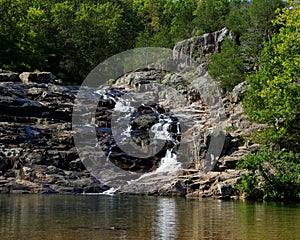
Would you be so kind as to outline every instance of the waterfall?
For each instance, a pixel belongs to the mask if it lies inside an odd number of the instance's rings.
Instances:
[[[120,187],[116,188],[112,187],[111,188],[99,194],[102,195],[114,195],[116,192],[117,191],[121,188]]]
[[[101,193],[82,193],[82,195],[114,195],[120,188],[121,187],[116,188],[112,187],[108,189],[109,190],[104,191]]]
[[[152,134],[153,136],[154,134],[154,139],[165,140],[173,141],[174,140],[171,135],[170,131],[172,120],[170,119],[159,119],[159,122],[153,125],[150,130]]]
[[[171,149],[168,149],[164,158],[162,158],[159,167],[152,173],[173,173],[181,169],[181,163],[177,161],[177,157],[175,153],[173,153]]]
[[[181,135],[181,127],[179,122],[177,122],[177,135]]]
[[[97,142],[96,146],[101,148],[101,144],[107,146],[104,146],[106,158],[106,162],[109,162],[111,156],[118,157],[119,152],[125,159],[126,156],[139,158],[136,151],[126,151],[132,146],[136,146],[133,141],[134,137],[140,138],[139,134],[144,134],[136,125],[135,119],[146,114],[157,119],[151,120],[153,125],[152,126],[148,125],[147,128],[149,132],[149,135],[143,135],[148,142],[159,143],[158,148],[160,147],[166,151],[165,156],[161,160],[157,169],[152,172],[143,174],[135,180],[129,181],[129,183],[134,182],[146,177],[157,174],[164,175],[171,174],[181,169],[181,163],[177,161],[177,156],[173,151],[179,144],[181,133],[180,123],[176,119],[165,112],[161,113],[155,107],[146,105],[142,103],[142,109],[137,108],[138,101],[136,100],[129,94],[124,95],[120,92],[115,92],[108,90],[98,90],[93,92],[100,100],[111,100],[113,103],[109,105],[112,109],[110,134],[109,132],[107,139],[101,139],[101,143]],[[86,128],[96,128],[92,124]],[[115,191],[111,188],[108,193]],[[115,150],[117,154],[112,155]],[[125,146],[124,149],[121,147]]]
[[[148,173],[143,174],[142,176],[137,179],[126,182],[129,184],[136,182],[137,182],[142,179],[148,177],[158,174],[169,174],[174,173],[181,169],[182,166],[180,162],[177,161],[177,157],[175,153],[172,152],[172,149],[168,149],[166,152],[165,157],[162,158],[159,166],[155,171]]]

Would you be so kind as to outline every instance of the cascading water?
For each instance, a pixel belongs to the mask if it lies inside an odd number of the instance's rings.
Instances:
[[[118,121],[113,130],[108,123],[104,133],[100,126],[100,128],[97,145],[105,152],[107,161],[111,161],[117,166],[127,171],[135,171],[143,168],[145,173],[137,179],[128,183],[136,182],[152,175],[159,174],[163,175],[173,173],[181,169],[181,163],[177,161],[177,157],[175,151],[180,141],[181,132],[179,120],[165,113],[163,109],[154,104],[140,104],[140,106],[135,106],[132,102],[129,95],[124,98],[124,93],[118,91],[104,90],[98,90],[93,93],[102,101],[101,106],[106,102],[110,101],[111,106],[109,111],[113,111],[117,113]],[[156,153],[157,157],[152,156],[146,159],[140,158],[124,151],[119,147],[128,139],[135,139],[140,138],[145,142],[153,142],[158,141],[162,142],[160,152]],[[150,119],[149,122],[143,123],[144,119]],[[112,189],[107,194],[113,193],[116,189]],[[149,164],[147,168],[143,167],[143,164]],[[149,172],[151,168],[156,169]],[[140,142],[135,143],[140,145]]]
[[[177,171],[181,169],[181,163],[177,161],[177,157],[175,153],[172,152],[172,150],[167,150],[166,155],[163,159],[162,157],[159,167],[153,172],[156,173],[172,173]]]
[[[162,158],[158,168],[155,171],[148,173],[143,174],[142,176],[135,180],[129,181],[126,183],[130,184],[135,183],[142,179],[151,177],[152,176],[159,174],[169,174],[174,173],[181,169],[181,163],[177,161],[177,157],[175,153],[173,153],[171,149],[167,149],[165,157]]]

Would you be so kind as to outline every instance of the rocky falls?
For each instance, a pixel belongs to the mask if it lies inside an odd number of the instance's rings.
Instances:
[[[235,169],[237,161],[249,153],[256,150],[258,146],[250,142],[247,137],[255,130],[263,128],[265,126],[250,122],[244,114],[241,99],[247,83],[241,83],[230,93],[221,93],[221,102],[224,107],[224,127],[226,131],[218,158],[209,171],[201,172],[212,137],[210,116],[212,111],[203,99],[201,89],[208,80],[213,81],[207,73],[209,57],[215,52],[220,51],[221,44],[225,37],[231,37],[227,28],[220,31],[179,42],[173,49],[173,59],[180,60],[182,54],[196,59],[199,64],[198,77],[189,82],[181,76],[151,67],[128,73],[117,79],[114,84],[108,85],[104,88],[91,90],[93,95],[99,99],[95,115],[95,126],[82,126],[79,132],[72,124],[72,117],[75,100],[79,87],[60,85],[51,73],[43,72],[39,73],[27,72],[22,74],[0,71],[0,193],[67,193],[71,194],[92,193],[102,193],[115,185],[100,181],[86,166],[85,161],[89,161],[88,151],[84,158],[80,157],[74,143],[74,135],[84,136],[89,131],[96,131],[96,139],[93,148],[98,148],[104,153],[106,161],[115,165],[124,172],[140,173],[141,177],[120,186],[115,193],[122,194],[177,195],[189,197],[209,197],[228,198],[240,195],[234,186],[247,171]],[[147,146],[151,138],[165,140],[160,150],[152,156],[145,158],[127,155],[116,142],[111,125],[112,113],[116,108],[122,109],[126,106],[118,104],[123,95],[135,91],[145,82],[150,83],[160,82],[177,90],[187,101],[185,106],[177,107],[194,118],[194,122],[188,126],[185,137],[188,151],[186,164],[181,164],[176,161],[176,150],[182,141],[180,120],[168,112],[168,103],[147,103],[142,105],[132,112],[129,124],[120,132],[142,147]],[[113,175],[114,173],[102,171],[102,174]],[[183,65],[187,66],[191,63],[186,59]],[[165,94],[167,99],[172,97],[170,92]],[[125,125],[120,123],[120,129]]]

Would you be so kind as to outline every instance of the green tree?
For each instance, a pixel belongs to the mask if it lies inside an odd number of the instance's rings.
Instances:
[[[255,121],[266,123],[270,125],[267,137],[272,141],[280,148],[287,148],[299,152],[300,148],[299,144],[300,126],[300,86],[299,82],[300,74],[300,41],[299,37],[300,17],[300,7],[299,2],[294,2],[291,8],[286,8],[278,16],[274,22],[274,24],[281,26],[279,33],[273,36],[271,41],[267,43],[260,56],[259,61],[259,69],[255,75],[249,77],[250,88],[247,92],[244,104],[246,113]]]
[[[229,6],[230,12],[225,20],[226,26],[231,32],[233,41],[229,44],[228,43],[223,44],[221,53],[217,53],[212,57],[212,61],[209,67],[211,75],[220,81],[222,87],[227,90],[230,90],[237,84],[245,80],[246,75],[250,74],[255,70],[258,56],[263,47],[263,43],[270,40],[273,33],[276,32],[276,28],[272,23],[272,19],[274,19],[276,9],[284,7],[281,0],[270,1],[268,0],[254,0],[250,2],[231,1]]]
[[[133,0],[133,9],[137,14],[139,21],[141,21],[143,28],[139,33],[137,40],[136,47],[154,46],[158,46],[162,47],[170,41],[169,30],[169,23],[170,23],[169,19],[165,19],[164,10],[165,5],[169,0]]]
[[[196,9],[194,13],[195,16],[193,22],[195,25],[196,30],[196,34],[199,35],[206,33],[213,32],[219,30],[225,26],[225,21],[227,15],[228,15],[230,8],[230,4],[229,6],[230,1],[226,0],[201,0],[203,1],[198,1],[198,4]]]
[[[48,40],[48,35],[47,31],[49,22],[47,18],[44,10],[39,7],[32,7],[28,1],[18,0],[16,1],[0,1],[0,7],[1,11],[0,18],[0,39],[1,43],[0,58],[0,63],[2,67],[17,71],[21,71],[31,69],[47,69],[48,65],[47,61],[50,47],[50,44]]]
[[[167,16],[167,19],[171,19],[170,26],[170,35],[172,40],[172,44],[174,44],[179,41],[192,37],[194,34],[195,27],[193,23],[194,16],[193,14],[196,9],[197,5],[197,0],[179,0],[175,1],[169,1],[165,6],[164,14]]]
[[[0,0],[0,43],[1,47],[0,52],[0,67],[16,71],[50,70],[57,76],[69,82],[80,83],[91,69],[101,61],[114,54],[125,50],[134,47],[136,37],[139,31],[136,15],[132,7],[133,0],[115,0],[117,1],[97,0],[72,0],[66,1],[56,0],[52,1],[48,0],[40,0],[28,1],[20,0],[12,1]]]
[[[130,17],[124,17],[125,13],[121,5],[107,1],[103,1],[103,3],[86,3],[65,1],[54,5],[51,11],[52,17],[52,25],[55,32],[55,46],[58,51],[57,55],[60,68],[60,77],[75,82],[80,83],[88,73],[92,69],[98,64],[106,58],[112,55],[125,50],[133,46],[133,41],[129,36],[134,30],[127,21]],[[135,36],[134,32],[131,36]]]
[[[245,72],[242,54],[238,45],[231,39],[225,39],[222,45],[222,49],[220,53],[214,54],[211,58],[211,63],[209,66],[209,74],[217,80],[222,88],[228,91],[230,91],[239,83],[245,80]]]
[[[246,26],[246,30],[241,34],[240,41],[240,49],[244,54],[244,60],[246,67],[250,72],[254,69],[260,52],[263,48],[265,42],[270,40],[272,36],[277,30],[272,23],[276,16],[276,10],[284,7],[282,0],[252,0],[249,5],[248,10],[248,14],[245,15],[242,21],[248,23],[244,26]]]

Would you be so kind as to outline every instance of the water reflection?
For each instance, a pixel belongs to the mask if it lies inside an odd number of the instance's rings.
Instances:
[[[176,239],[177,237],[176,232],[176,228],[178,225],[177,221],[176,202],[174,198],[160,198],[158,199],[157,208],[157,213],[155,221],[155,226],[154,231],[155,229],[155,235],[151,238],[154,239],[158,239],[158,238],[163,240],[170,239]]]
[[[29,239],[34,240],[74,240],[78,239],[93,240],[123,239],[134,240],[155,240],[176,239],[180,240],[201,239],[231,240],[236,239],[270,239],[279,240],[300,239],[300,209],[297,205],[291,206],[272,204],[253,203],[236,201],[217,201],[211,200],[193,201],[180,198],[165,198],[130,196],[98,196],[24,195],[0,195],[0,232],[1,240]]]

